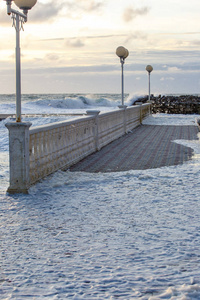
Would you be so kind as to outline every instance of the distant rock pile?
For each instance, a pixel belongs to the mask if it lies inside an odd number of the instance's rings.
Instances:
[[[198,96],[189,95],[173,96],[164,96],[160,95],[157,97],[153,97],[155,96],[151,95],[152,108],[152,112],[155,113],[179,114],[200,114],[200,97]],[[145,97],[144,97],[137,100],[144,103],[147,102],[148,98],[146,95]]]

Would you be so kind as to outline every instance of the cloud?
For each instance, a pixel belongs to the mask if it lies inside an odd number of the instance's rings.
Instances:
[[[96,11],[102,8],[103,4],[103,3],[99,1],[89,0],[79,0],[79,3],[80,7],[88,12],[88,11],[91,12]]]
[[[55,53],[49,53],[45,56],[45,60],[46,59],[49,61],[53,61],[54,62],[59,60],[60,59],[59,55],[58,55]]]
[[[125,44],[126,43],[132,40],[147,40],[148,36],[148,35],[144,33],[139,31],[136,31],[128,35],[127,39],[125,40]]]
[[[128,36],[125,34],[109,34],[107,35],[97,35],[85,36],[75,37],[75,36],[67,38],[67,37],[52,38],[48,39],[41,39],[40,41],[46,42],[51,41],[66,41],[66,45],[72,47],[82,47],[86,45],[87,40],[94,39],[104,39],[109,38],[109,39],[113,37],[121,37]]]
[[[96,13],[98,14],[102,12],[102,9],[104,5],[104,0],[98,0],[100,1],[94,0],[81,0],[77,1],[65,1],[64,5],[64,9],[62,13],[63,17],[67,17],[73,19],[81,19],[83,15],[92,13]]]
[[[191,44],[192,44],[196,46],[199,46],[200,44],[200,40],[195,40],[190,43]]]
[[[150,8],[146,7],[144,7],[136,9],[129,7],[125,9],[123,15],[123,19],[125,22],[129,22],[136,18],[138,16],[146,15],[149,12]]]
[[[159,81],[165,81],[167,80],[172,81],[176,79],[173,77],[163,77],[159,79],[161,80]]]
[[[31,21],[40,22],[45,22],[49,20],[54,20],[63,8],[64,7],[64,3],[60,2],[58,3],[54,1],[50,1],[50,2],[43,4],[45,3],[38,2],[31,11],[30,18]]]
[[[100,12],[102,7],[104,6],[103,1],[89,0],[70,1],[68,0],[59,1],[59,3],[55,2],[57,1],[50,0],[49,2],[45,3],[38,2],[31,12],[30,19],[31,20],[35,22],[39,22],[54,21],[58,15],[67,18],[65,17],[72,18],[81,18],[83,13]]]
[[[36,5],[33,8],[28,15],[28,18],[30,22],[39,22],[41,23],[49,21],[53,21],[59,16],[67,17],[72,18],[80,18],[82,15],[82,13],[100,12],[102,7],[104,6],[103,0],[82,0],[76,1],[64,0],[56,1],[50,0],[47,2],[43,3],[38,1]],[[1,25],[8,25],[9,21],[9,18],[6,13],[6,4],[5,6],[5,10],[0,12]],[[13,8],[15,8],[14,6],[13,4]]]
[[[85,43],[80,39],[69,39],[66,41],[66,45],[69,47],[76,48],[80,48],[85,46]]]
[[[172,67],[168,67],[168,72],[173,72],[171,73],[176,72],[180,71],[180,69],[179,68],[175,66],[170,66]]]

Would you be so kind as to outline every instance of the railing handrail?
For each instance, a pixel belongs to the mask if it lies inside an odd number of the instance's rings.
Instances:
[[[66,121],[61,121],[55,122],[48,124],[46,124],[34,127],[29,129],[30,134],[33,134],[45,131],[48,131],[52,129],[63,127],[69,125],[73,125],[79,123],[80,123],[84,120],[88,120],[93,116],[83,116],[80,118],[81,117],[77,117],[73,119]]]

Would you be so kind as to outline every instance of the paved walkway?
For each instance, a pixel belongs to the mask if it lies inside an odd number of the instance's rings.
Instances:
[[[141,170],[173,165],[181,164],[186,161],[190,160],[193,154],[193,150],[190,148],[173,142],[173,140],[185,139],[186,140],[197,140],[197,134],[199,131],[197,126],[171,126],[149,125],[142,125],[132,130],[132,133],[127,134],[104,147],[99,151],[89,156],[70,168],[70,171],[99,172],[111,172],[131,170]]]

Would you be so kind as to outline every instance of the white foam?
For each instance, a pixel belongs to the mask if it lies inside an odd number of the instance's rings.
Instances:
[[[5,120],[0,123],[0,240],[1,244],[0,269],[0,291],[2,299],[85,299],[89,300],[98,299],[140,299],[144,300],[167,299],[200,299],[200,261],[199,250],[200,246],[199,233],[199,188],[200,162],[198,141],[174,141],[193,148],[198,157],[181,165],[155,169],[110,173],[63,172],[59,171],[31,187],[29,195],[6,195],[9,180],[8,163],[8,133],[4,123],[9,120]],[[194,116],[160,115],[154,115],[145,120],[146,124],[174,124],[193,125]],[[52,116],[48,120],[43,118],[32,118],[33,125],[39,125],[56,120]],[[52,107],[44,104],[45,113],[51,112]],[[42,103],[32,105],[37,106],[42,110]]]
[[[197,119],[198,115],[192,115],[174,114],[153,114],[150,116],[142,122],[145,125],[178,125],[176,126],[185,125],[195,125],[196,123],[196,117]]]

